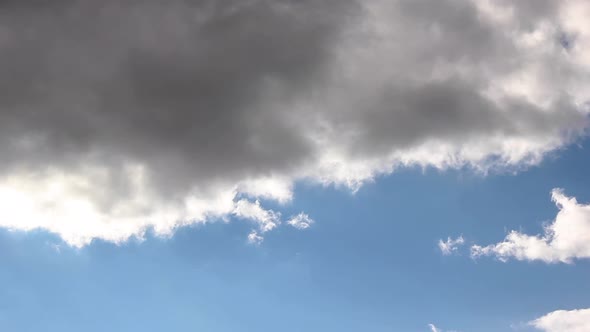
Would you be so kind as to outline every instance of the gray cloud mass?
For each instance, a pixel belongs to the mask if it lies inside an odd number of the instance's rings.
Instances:
[[[157,184],[173,190],[200,179],[234,181],[246,175],[287,168],[310,154],[311,148],[285,118],[277,104],[304,89],[326,60],[332,40],[338,37],[339,26],[352,10],[351,5],[341,1],[314,2],[310,1],[137,1],[125,2],[60,1],[34,6],[4,5],[2,33],[2,86],[7,98],[3,98],[1,116],[2,150],[9,165],[16,167],[35,167],[41,163],[48,166],[67,167],[90,158],[105,158],[115,163],[130,159],[145,161],[163,182]]]
[[[16,229],[43,228],[59,234],[72,245],[83,245],[96,238],[119,242],[153,228],[167,232],[183,224],[206,220],[209,215],[232,215],[237,194],[285,199],[293,182],[302,179],[327,183],[354,185],[403,165],[454,167],[469,165],[479,169],[538,163],[547,152],[560,148],[586,131],[587,113],[583,108],[589,81],[586,40],[580,37],[568,54],[559,43],[558,33],[565,30],[583,38],[588,28],[564,24],[571,1],[558,6],[554,1],[532,2],[446,0],[440,1],[274,0],[203,0],[137,1],[38,0],[0,2],[0,122],[0,198],[38,212],[24,216],[16,210],[0,215],[0,226]],[[85,200],[77,208],[94,215],[92,226],[86,226],[69,204],[73,197]]]

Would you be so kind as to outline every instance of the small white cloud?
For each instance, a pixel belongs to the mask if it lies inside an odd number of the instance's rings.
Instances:
[[[430,327],[431,332],[444,332],[446,331],[439,328],[433,324],[431,323],[432,324],[428,324],[429,329]],[[453,332],[457,332],[459,331],[451,330],[447,330],[446,332]]]
[[[259,201],[252,202],[245,199],[242,199],[237,202],[234,209],[233,214],[240,218],[252,220],[258,224],[259,230],[263,233],[271,230],[277,227],[280,223],[280,213],[270,210],[265,209],[260,205]]]
[[[443,331],[439,329],[433,324],[428,324],[429,328],[430,328],[431,332],[441,332]]]
[[[309,228],[315,221],[309,217],[310,216],[302,212],[290,218],[286,223],[296,228],[301,230]]]
[[[256,244],[260,244],[264,238],[261,235],[276,228],[282,223],[281,218],[281,213],[262,207],[258,200],[253,202],[246,199],[242,199],[236,202],[232,214],[237,217],[255,222],[257,227],[248,235],[248,242]],[[301,212],[287,220],[286,223],[300,230],[309,228],[315,221],[305,213]]]
[[[494,256],[502,261],[506,261],[511,258],[530,261],[539,260],[548,263],[570,263],[575,259],[590,258],[590,205],[579,204],[575,198],[565,196],[561,189],[553,189],[552,194],[552,199],[560,209],[554,221],[545,227],[542,235],[529,235],[516,231],[511,231],[502,242],[486,246],[473,245],[471,249],[471,254],[474,258],[482,256]]]
[[[439,240],[438,245],[439,249],[441,250],[442,254],[446,256],[455,253],[459,248],[461,246],[465,243],[464,238],[460,236],[453,240],[450,236],[445,242],[441,239]]]
[[[260,245],[263,241],[265,239],[256,232],[257,231],[252,231],[248,236],[248,243],[256,245]]]
[[[529,324],[539,330],[546,332],[586,332],[590,331],[590,308],[588,309],[583,309],[567,311],[565,310],[560,310],[549,313],[529,323]]]

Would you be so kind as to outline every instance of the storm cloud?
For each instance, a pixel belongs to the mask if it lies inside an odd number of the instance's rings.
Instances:
[[[118,243],[152,229],[164,235],[183,225],[231,216],[242,217],[240,206],[255,204],[260,211],[250,217],[255,225],[266,224],[256,216],[273,215],[273,225],[281,224],[281,215],[245,199],[268,198],[286,202],[291,198],[293,182],[304,180],[356,188],[377,175],[414,165],[442,168],[468,166],[484,172],[494,168],[515,168],[539,163],[548,152],[561,148],[585,133],[587,125],[587,97],[590,86],[590,28],[582,21],[589,6],[582,1],[544,2],[533,7],[529,2],[446,0],[441,1],[273,0],[117,1],[60,0],[56,1],[3,1],[0,5],[0,201],[5,206],[0,213],[0,226],[22,230],[41,228],[59,234],[69,245],[82,246],[97,238]],[[257,228],[257,243],[266,229]]]

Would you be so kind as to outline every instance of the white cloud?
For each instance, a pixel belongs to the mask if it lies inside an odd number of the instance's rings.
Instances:
[[[433,324],[428,324],[429,328],[430,328],[431,332],[441,332],[443,331],[439,329]]]
[[[560,310],[552,312],[529,323],[532,326],[539,330],[546,332],[586,332],[590,331],[590,309],[580,309],[578,310],[574,310],[568,311],[564,310]]]
[[[256,232],[257,231],[252,231],[248,236],[248,243],[256,245],[260,245],[263,241],[265,239]]]
[[[280,223],[280,213],[275,212],[271,210],[267,210],[261,207],[259,201],[252,202],[245,199],[242,199],[237,202],[233,212],[234,215],[240,218],[248,219],[256,222],[259,226],[259,230],[263,233],[271,230],[277,227]]]
[[[519,260],[538,260],[549,263],[555,263],[560,262],[569,263],[576,259],[590,258],[590,205],[579,204],[575,198],[566,196],[561,189],[553,189],[552,194],[552,199],[558,207],[559,211],[554,221],[545,226],[543,234],[536,235],[529,235],[516,231],[511,231],[502,242],[484,247],[476,245],[471,248],[473,257],[486,256],[494,256],[503,261],[513,258]]]
[[[446,332],[442,329],[440,328],[439,328],[433,324],[428,324],[428,326],[431,331],[431,332]],[[452,330],[448,330],[447,332],[456,332],[458,331]]]
[[[0,210],[0,225],[9,229],[26,231],[41,228],[60,235],[67,244],[76,247],[83,247],[96,238],[120,244],[131,237],[142,239],[147,230],[152,229],[157,235],[170,236],[175,228],[190,223],[204,223],[211,219],[232,216],[254,222],[259,234],[273,230],[281,224],[280,213],[262,208],[260,201],[236,200],[236,188],[230,188],[216,192],[208,199],[201,199],[196,195],[187,196],[183,201],[169,205],[152,192],[145,182],[141,168],[132,166],[119,170],[131,183],[126,192],[116,204],[110,204],[108,200],[109,188],[113,185],[109,173],[103,169],[97,168],[86,169],[84,174],[54,172],[42,174],[31,174],[6,178],[0,182],[0,201],[4,207]]]
[[[248,242],[255,244],[260,244],[263,240],[263,234],[276,228],[281,224],[281,213],[266,209],[261,206],[259,201],[252,202],[245,199],[240,199],[235,205],[233,212],[232,212],[236,217],[253,221],[258,225],[257,230],[253,230],[248,236]],[[286,223],[297,229],[301,230],[309,228],[315,221],[305,213],[301,212],[287,220]]]
[[[287,178],[267,177],[260,178],[243,181],[238,187],[238,191],[245,194],[255,197],[270,199],[283,203],[289,202],[292,198],[292,184],[291,179]]]
[[[439,240],[438,245],[438,246],[441,251],[443,255],[450,255],[458,251],[459,247],[463,245],[465,242],[463,237],[461,236],[460,236],[453,240],[450,236],[445,242],[441,239]]]
[[[299,213],[299,214],[292,217],[286,223],[298,229],[306,229],[310,227],[315,221],[308,216],[307,214],[303,213]]]

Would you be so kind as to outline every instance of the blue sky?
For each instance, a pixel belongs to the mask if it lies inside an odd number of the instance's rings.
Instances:
[[[589,307],[590,293],[587,280],[590,267],[585,260],[570,265],[512,261],[505,263],[486,257],[472,261],[467,250],[452,256],[443,256],[437,247],[438,239],[462,234],[467,242],[498,243],[509,229],[523,229],[532,234],[541,232],[542,223],[553,219],[558,209],[549,201],[551,188],[562,187],[581,202],[590,202],[587,171],[590,166],[590,155],[586,151],[589,141],[557,152],[539,166],[513,174],[480,175],[468,170],[445,171],[409,169],[381,178],[353,194],[346,190],[301,183],[296,186],[296,200],[280,209],[285,213],[302,210],[314,216],[316,224],[304,231],[282,228],[270,234],[260,246],[249,245],[245,240],[249,227],[248,222],[239,221],[184,228],[168,239],[149,236],[144,242],[134,241],[120,245],[97,241],[81,249],[71,249],[56,237],[40,231],[31,233],[3,231],[0,238],[0,283],[0,323],[6,331],[157,331],[166,330],[189,331],[429,331],[427,324],[432,323],[442,329],[461,331],[529,331],[523,324],[553,310]]]

